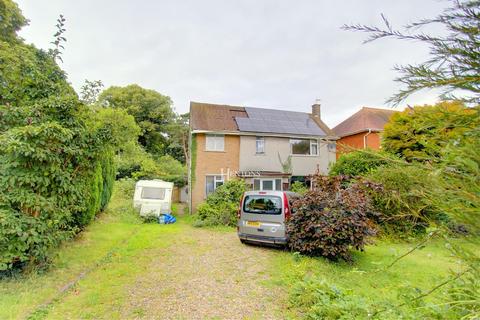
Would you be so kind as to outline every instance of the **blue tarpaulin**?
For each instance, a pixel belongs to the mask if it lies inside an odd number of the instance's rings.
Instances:
[[[176,222],[176,218],[173,215],[169,214],[160,214],[158,218],[159,225],[160,224],[171,224]]]

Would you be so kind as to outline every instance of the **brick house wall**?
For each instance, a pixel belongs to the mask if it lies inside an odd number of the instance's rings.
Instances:
[[[342,155],[340,154],[347,153],[353,151],[349,148],[360,149],[364,149],[364,137],[368,134],[366,141],[366,147],[372,149],[377,150],[381,149],[380,148],[381,137],[379,132],[371,132],[369,135],[367,131],[343,137],[337,141],[337,159]]]
[[[225,135],[224,146],[224,151],[206,151],[206,138],[205,134],[195,134],[196,144],[195,180],[192,186],[191,196],[192,202],[192,213],[195,212],[197,206],[206,199],[206,175],[218,175],[222,174],[222,168],[225,175],[225,182],[230,178],[226,175],[229,170],[232,175],[239,170],[240,137],[235,135]]]

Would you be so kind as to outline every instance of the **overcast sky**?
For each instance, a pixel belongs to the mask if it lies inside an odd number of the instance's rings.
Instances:
[[[365,34],[344,31],[339,28],[344,24],[359,23],[381,25],[381,13],[385,13],[395,28],[422,18],[435,16],[448,4],[444,1],[425,0],[329,1],[314,0],[310,1],[299,0],[185,1],[181,0],[161,1],[138,1],[115,0],[102,1],[16,0],[30,24],[22,30],[21,37],[43,49],[51,47],[57,17],[62,13],[66,18],[67,40],[62,67],[78,92],[85,79],[102,81],[106,86],[136,83],[143,87],[153,89],[172,98],[176,111],[180,113],[188,112],[189,101],[195,101],[310,112],[311,105],[317,98],[321,99],[323,119],[331,128],[363,106],[387,107],[384,101],[400,87],[393,80],[396,74],[393,65],[420,62],[427,58],[428,48],[419,43],[382,40],[363,45]],[[411,105],[436,102],[435,92],[421,92],[405,102]]]

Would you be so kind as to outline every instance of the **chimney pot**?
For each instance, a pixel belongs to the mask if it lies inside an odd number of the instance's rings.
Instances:
[[[314,104],[312,106],[312,117],[320,119],[321,117],[321,106],[320,99],[316,99]]]

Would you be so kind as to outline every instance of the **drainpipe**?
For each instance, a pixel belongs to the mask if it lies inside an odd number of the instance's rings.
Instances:
[[[368,129],[368,133],[364,135],[363,139],[364,141],[363,140],[364,144],[364,149],[368,148],[367,147],[367,137],[370,133],[371,135],[372,129]]]
[[[188,177],[187,181],[188,185],[188,203],[189,213],[191,216],[192,212],[192,188],[193,190],[192,181],[192,174],[191,170],[192,164],[192,147],[191,149],[192,143],[192,133],[190,128],[189,133],[189,140],[188,144],[190,153],[189,155],[188,164]]]

